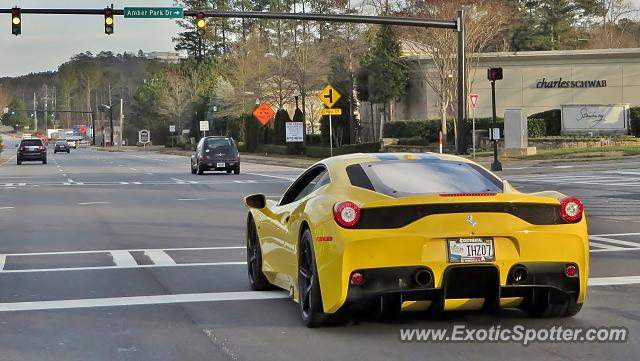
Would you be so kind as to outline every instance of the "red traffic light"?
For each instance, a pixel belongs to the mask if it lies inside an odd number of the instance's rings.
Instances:
[[[17,7],[13,7],[11,13],[12,34],[17,36],[21,34],[21,8]]]
[[[104,22],[105,30],[105,34],[110,35],[114,33],[114,16],[113,9],[111,8],[105,8],[104,11],[104,18],[105,16]]]
[[[494,68],[489,68],[488,71],[488,80],[492,81],[501,80],[503,79],[503,69],[498,67]]]

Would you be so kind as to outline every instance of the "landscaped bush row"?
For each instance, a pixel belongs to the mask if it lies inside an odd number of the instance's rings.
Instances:
[[[640,107],[634,107],[630,109],[630,126],[631,134],[637,137],[640,137]]]
[[[545,131],[543,135],[547,136],[560,135],[561,133],[561,109],[553,109],[551,110],[545,111],[533,114],[528,117],[529,123],[534,122],[544,122]],[[532,136],[530,133],[529,135],[530,139]]]

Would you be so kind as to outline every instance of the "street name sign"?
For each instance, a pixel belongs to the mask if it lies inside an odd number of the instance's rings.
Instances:
[[[171,125],[169,126],[169,130],[171,133],[175,133],[176,129],[175,125]]]
[[[327,108],[323,109],[320,109],[319,113],[321,114],[319,115],[342,115],[342,109],[340,108]]]
[[[271,119],[275,116],[275,113],[267,103],[262,103],[253,113],[254,117],[264,126],[268,124]]]
[[[209,122],[207,121],[200,121],[199,123],[199,127],[200,131],[209,131]]]
[[[286,142],[303,142],[304,132],[303,122],[285,122],[286,130]]]
[[[334,88],[329,84],[323,90],[320,95],[321,100],[328,108],[332,108],[335,104],[341,97],[341,94]]]
[[[169,19],[180,18],[184,18],[184,9],[176,7],[124,7],[124,18],[164,18]]]

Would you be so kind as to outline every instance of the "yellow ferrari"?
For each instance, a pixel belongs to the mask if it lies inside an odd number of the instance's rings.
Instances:
[[[303,321],[309,327],[324,325],[339,311],[364,307],[379,316],[391,316],[405,310],[495,309],[501,307],[519,307],[535,317],[568,317],[578,313],[585,299],[589,266],[589,248],[586,219],[581,201],[556,192],[522,193],[476,163],[457,156],[428,153],[386,153],[382,154],[354,154],[325,159],[310,167],[293,182],[279,201],[270,200],[260,193],[248,196],[243,200],[249,209],[247,221],[247,248],[248,274],[252,290],[266,290],[275,286],[287,290],[299,304]]]

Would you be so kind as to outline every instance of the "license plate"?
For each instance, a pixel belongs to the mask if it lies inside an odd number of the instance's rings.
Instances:
[[[448,247],[449,263],[463,263],[486,262],[495,261],[495,251],[494,249],[493,238],[481,237],[475,238],[463,238],[447,239]]]
[[[216,167],[221,168],[221,167],[225,167],[227,165],[223,162],[218,162],[220,163],[216,163]]]

